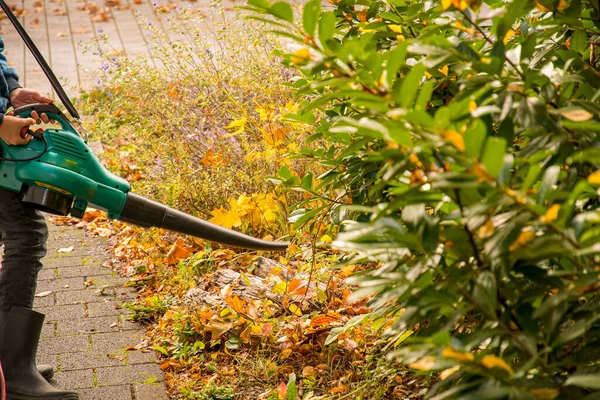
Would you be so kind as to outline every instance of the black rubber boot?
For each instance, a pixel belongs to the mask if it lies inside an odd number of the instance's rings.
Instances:
[[[7,400],[79,400],[77,393],[56,388],[46,381],[36,367],[35,362],[36,353],[42,327],[44,315],[23,307],[13,307],[10,312],[0,312],[0,360],[4,373],[6,385]]]
[[[54,375],[53,365],[43,364],[41,364],[36,366],[37,369],[39,373],[43,376],[45,380],[49,381]]]

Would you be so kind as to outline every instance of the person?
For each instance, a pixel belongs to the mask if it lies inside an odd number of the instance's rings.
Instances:
[[[41,259],[46,255],[46,243],[48,236],[48,229],[44,218],[40,212],[23,206],[19,198],[19,193],[0,188],[0,238],[4,246],[4,254],[0,270],[0,362],[4,375],[7,398],[29,399],[74,400],[79,398],[77,393],[56,388],[45,379],[52,375],[52,366],[36,367],[35,362],[37,348],[45,315],[32,310],[38,273],[42,267]],[[49,122],[48,115],[38,115],[35,111],[31,113],[31,118],[22,118],[7,111],[9,107],[15,108],[34,103],[51,103],[52,99],[34,90],[23,88],[19,85],[19,78],[16,71],[9,67],[4,51],[4,42],[0,36],[0,138],[8,145],[25,145],[33,138],[29,135],[21,136],[21,130],[28,126]]]

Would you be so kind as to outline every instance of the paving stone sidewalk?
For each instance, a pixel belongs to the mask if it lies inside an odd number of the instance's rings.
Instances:
[[[44,313],[46,317],[38,352],[38,363],[47,363],[55,366],[55,381],[60,388],[77,390],[81,400],[167,400],[163,375],[156,361],[156,353],[125,349],[139,344],[144,335],[143,326],[127,320],[128,311],[120,307],[123,302],[135,298],[135,291],[122,285],[128,280],[101,264],[109,257],[107,239],[86,236],[84,231],[69,227],[58,227],[49,223],[50,237],[48,244],[48,254],[44,261],[44,267],[40,273],[36,292],[44,296],[36,297],[34,307],[39,312]],[[72,247],[72,252],[58,252]]]

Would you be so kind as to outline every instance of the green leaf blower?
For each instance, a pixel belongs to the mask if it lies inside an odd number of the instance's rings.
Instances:
[[[0,140],[1,149],[0,162],[0,187],[20,193],[22,203],[48,213],[82,218],[86,209],[90,205],[107,212],[108,217],[148,228],[157,227],[232,246],[258,250],[281,251],[287,249],[289,243],[266,241],[226,229],[130,192],[130,184],[125,180],[109,172],[101,163],[67,117],[54,104],[32,104],[14,110],[15,115],[29,117],[33,111],[46,114],[60,124],[61,128],[22,132],[22,136],[29,134],[35,138],[23,146],[10,146]],[[0,0],[0,4],[42,68],[65,107],[75,119],[81,119],[58,81],[37,48],[4,1]]]

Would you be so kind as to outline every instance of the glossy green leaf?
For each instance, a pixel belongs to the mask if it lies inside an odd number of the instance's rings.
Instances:
[[[266,10],[271,14],[279,18],[289,22],[293,22],[293,11],[290,4],[284,1],[280,1],[273,4]]]
[[[503,165],[504,161],[504,155],[506,151],[506,141],[502,138],[491,137],[486,140],[484,145],[483,152],[481,158],[481,162],[486,168],[488,172],[491,176],[496,177],[499,173]]]
[[[319,18],[321,9],[319,0],[313,0],[306,3],[303,10],[303,25],[304,29],[308,35],[314,36]]]

